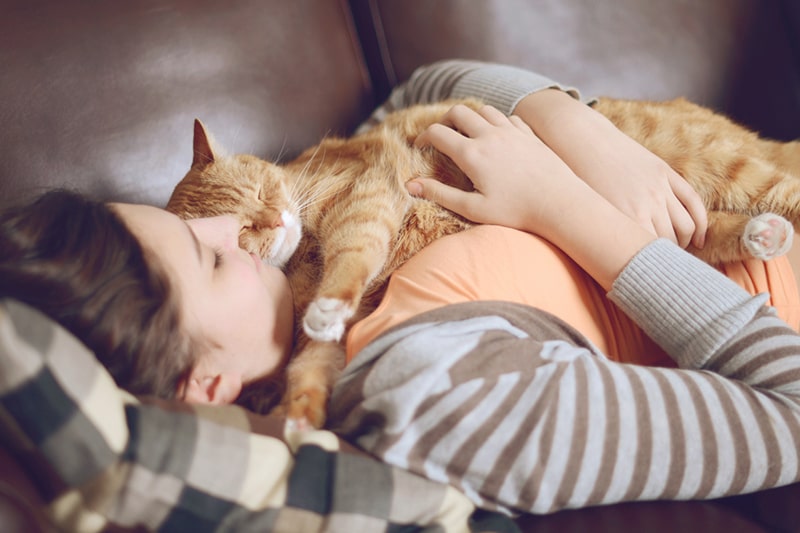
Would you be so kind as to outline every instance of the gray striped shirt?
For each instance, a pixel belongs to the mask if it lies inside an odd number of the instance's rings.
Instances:
[[[642,249],[618,278],[609,296],[679,363],[678,369],[635,366],[609,361],[579,333],[555,317],[532,308],[501,302],[474,302],[444,307],[416,317],[377,338],[348,365],[332,396],[331,418],[337,431],[389,463],[458,487],[479,506],[511,512],[547,513],[562,509],[632,500],[713,498],[787,484],[800,479],[800,405],[800,337],[764,305],[765,296],[752,297],[720,273],[664,239]]]

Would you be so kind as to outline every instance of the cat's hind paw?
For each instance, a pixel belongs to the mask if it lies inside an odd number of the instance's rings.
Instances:
[[[346,302],[340,299],[320,297],[314,300],[309,306],[303,321],[303,329],[310,338],[317,341],[339,341],[344,333],[346,322],[354,313]]]
[[[772,213],[765,213],[755,217],[747,223],[743,237],[744,244],[753,257],[763,260],[768,260],[783,255],[791,248],[794,231],[792,224],[787,220],[779,215]]]
[[[312,429],[322,429],[326,419],[327,395],[324,391],[317,389],[309,389],[300,391],[292,395],[286,411],[287,417],[286,423],[288,430],[295,431],[308,431]]]

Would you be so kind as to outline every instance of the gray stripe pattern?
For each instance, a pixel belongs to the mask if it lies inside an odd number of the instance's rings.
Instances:
[[[565,91],[575,98],[580,99],[580,93],[573,87],[562,85],[547,77],[517,67],[466,60],[447,60],[421,67],[414,71],[408,80],[394,89],[388,98],[358,129],[355,133],[361,133],[382,122],[389,113],[417,104],[435,103],[451,98],[476,98],[494,106],[509,116],[520,100],[529,94],[548,88],[555,88]],[[595,100],[585,100],[589,104]]]
[[[390,463],[459,488],[477,505],[507,512],[549,513],[561,509],[633,500],[713,498],[787,484],[800,479],[800,405],[800,337],[762,305],[764,297],[752,297],[707,266],[665,241],[657,241],[638,254],[620,277],[610,295],[668,351],[682,368],[672,369],[625,365],[603,358],[586,339],[560,320],[537,309],[503,302],[473,302],[444,307],[416,317],[374,341],[354,359],[335,388],[331,411],[336,430]],[[691,290],[700,279],[705,289]]]

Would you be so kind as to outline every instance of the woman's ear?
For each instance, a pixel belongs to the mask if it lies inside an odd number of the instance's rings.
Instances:
[[[194,371],[183,387],[183,398],[190,403],[223,404],[230,404],[234,402],[239,395],[242,389],[242,383],[241,376],[226,373],[209,376],[198,376]]]

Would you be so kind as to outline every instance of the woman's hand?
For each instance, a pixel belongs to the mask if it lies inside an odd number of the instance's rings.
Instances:
[[[493,107],[485,106],[477,112],[463,105],[455,105],[443,118],[441,123],[432,125],[417,138],[417,146],[431,145],[451,158],[473,182],[475,192],[465,192],[431,179],[411,181],[408,186],[411,193],[428,198],[476,222],[503,225],[537,233],[542,232],[541,224],[548,224],[548,216],[542,208],[556,201],[552,196],[561,196],[563,191],[570,190],[566,183],[571,181],[573,186],[580,186],[580,180],[533,132],[519,117],[508,117]]]
[[[529,124],[540,138],[582,179],[624,213],[640,223],[643,227],[684,247],[691,243],[702,248],[707,227],[707,213],[700,197],[688,183],[661,159],[619,130],[607,119],[592,109],[559,90],[545,90],[526,96],[513,111]]]
[[[607,289],[631,257],[656,237],[614,206],[582,180],[518,117],[508,117],[488,105],[477,111],[462,105],[456,105],[446,114],[442,122],[429,127],[416,140],[418,146],[429,145],[447,155],[462,169],[472,182],[475,190],[466,192],[430,178],[419,178],[406,183],[410,194],[432,200],[476,222],[503,225],[535,233],[549,240],[569,255],[602,285]]]

